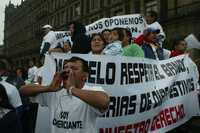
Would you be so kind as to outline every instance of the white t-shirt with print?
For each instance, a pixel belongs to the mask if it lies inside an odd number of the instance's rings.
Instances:
[[[114,55],[112,56],[117,55],[122,55],[123,53],[122,42],[120,41],[116,41],[114,42],[113,42],[109,44],[103,49],[102,54],[109,55]]]
[[[34,66],[28,69],[28,80],[32,82],[33,80],[34,82],[35,75],[37,71],[38,68],[35,66]]]
[[[43,66],[39,68],[38,68],[36,72],[35,73],[34,82],[37,82],[38,78],[41,77],[42,77],[42,71],[44,67]]]
[[[39,94],[37,98],[40,104],[44,106],[48,106],[48,107],[50,111],[50,127],[51,133],[97,133],[98,131],[96,127],[96,118],[102,114],[99,110],[89,105],[85,102],[78,98],[77,97],[68,95],[67,90],[65,89],[61,89],[60,91],[56,92]],[[100,87],[95,86],[93,87],[89,86],[85,85],[82,89],[84,90],[101,91],[105,91]]]
[[[50,43],[50,45],[51,43],[50,48],[54,48],[57,47],[57,40],[56,42],[57,38],[56,40],[56,35],[54,31],[49,31],[43,38],[43,39],[40,49],[40,53],[41,53],[44,47],[45,43]]]

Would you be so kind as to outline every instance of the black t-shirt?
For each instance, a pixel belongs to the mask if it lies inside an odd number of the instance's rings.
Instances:
[[[88,54],[91,50],[90,43],[90,41],[89,37],[84,34],[79,34],[72,37],[73,44],[71,52],[72,53]]]

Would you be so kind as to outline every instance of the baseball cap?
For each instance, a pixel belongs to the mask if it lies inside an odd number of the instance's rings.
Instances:
[[[45,25],[41,28],[44,29],[48,29],[46,28],[52,29],[53,27],[52,26],[47,24],[48,25]]]
[[[145,29],[144,32],[145,33],[156,33],[156,34],[160,33],[160,29],[158,29],[151,27],[149,27]]]

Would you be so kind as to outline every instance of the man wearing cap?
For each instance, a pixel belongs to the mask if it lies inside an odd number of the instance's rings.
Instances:
[[[52,31],[52,26],[50,25],[44,25],[42,28],[44,35],[42,44],[40,48],[40,54],[43,55],[48,52],[50,53],[53,52],[67,52],[71,50],[71,47],[67,47],[72,45],[71,42],[72,41],[67,41],[70,40],[71,40],[71,38],[69,39],[63,39],[63,43],[65,43],[61,45],[60,39],[57,39],[56,36],[56,32]],[[70,44],[68,43],[70,42]]]
[[[159,29],[160,31],[157,35],[158,41],[160,46],[162,47],[162,45],[166,37],[166,36],[161,25],[159,24],[158,20],[158,16],[157,12],[153,11],[149,11],[148,13],[147,11],[146,22],[147,20],[148,27],[150,27],[155,29]]]
[[[144,42],[142,46],[142,48],[144,52],[145,58],[148,58],[158,60],[162,60],[164,59],[163,50],[160,46],[158,42],[157,35],[158,33],[159,35],[160,31],[161,30],[150,27],[148,27],[148,28],[144,30],[143,35],[144,33]]]
[[[42,55],[46,53],[49,49],[50,47],[54,47],[50,45],[57,45],[55,44],[56,40],[56,37],[54,31],[52,31],[52,26],[50,25],[45,25],[42,27],[42,31],[44,35],[41,47],[40,48],[40,54]]]

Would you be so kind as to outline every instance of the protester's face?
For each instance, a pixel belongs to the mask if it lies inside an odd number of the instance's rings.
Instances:
[[[146,41],[152,43],[157,43],[157,33],[151,33],[153,32],[149,33],[150,34],[146,37]]]
[[[155,18],[148,14],[146,17],[147,24],[152,24],[155,20]]]
[[[180,41],[178,45],[175,46],[175,50],[182,51],[180,52],[185,52],[187,48],[187,45],[185,41]]]
[[[22,76],[22,72],[21,69],[17,69],[16,72],[17,76],[21,77]]]
[[[70,34],[73,35],[74,33],[74,24],[70,24],[69,27]]]
[[[87,77],[86,73],[82,70],[82,63],[80,61],[77,61],[73,62],[69,62],[64,65],[64,69],[67,73],[67,77],[69,77],[69,72],[72,71],[74,78],[76,86],[79,86],[81,82],[85,82],[85,81]],[[67,80],[63,81],[63,83],[67,82],[65,81]]]
[[[96,37],[95,35],[91,41],[91,48],[93,53],[96,54],[100,54],[104,47],[104,43],[102,39],[99,35],[96,35]]]
[[[103,36],[107,43],[111,42],[110,41],[110,31],[104,31],[103,34]]]
[[[29,67],[32,67],[34,65],[32,61],[29,62]]]
[[[127,46],[128,44],[129,46],[130,35],[129,37],[124,29],[123,34],[124,32],[124,37],[122,43],[123,47]]]
[[[111,35],[110,36],[111,42],[113,42],[119,40],[119,36],[117,31],[116,30],[112,30],[114,31],[111,31]]]

